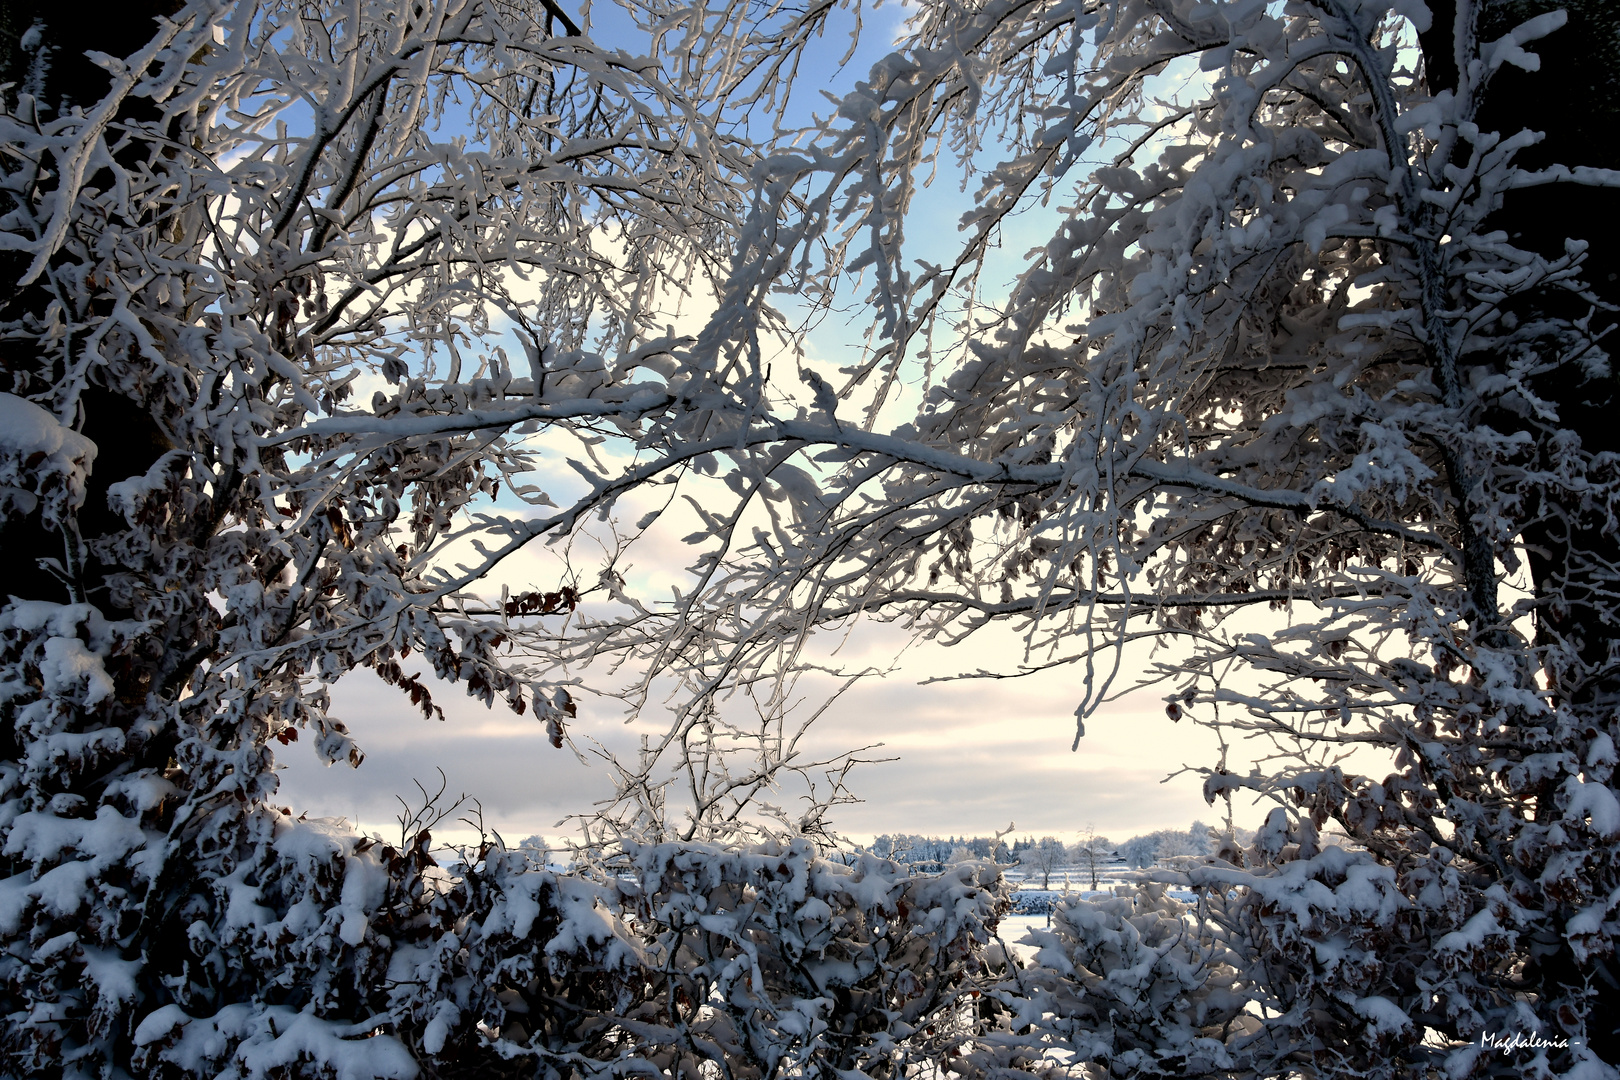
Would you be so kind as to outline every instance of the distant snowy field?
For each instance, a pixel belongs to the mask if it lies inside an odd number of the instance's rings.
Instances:
[[[1001,939],[1022,962],[1029,963],[1037,951],[1034,945],[1024,942],[1028,932],[1034,928],[1045,928],[1048,924],[1048,915],[1013,915],[1002,918],[998,930]]]

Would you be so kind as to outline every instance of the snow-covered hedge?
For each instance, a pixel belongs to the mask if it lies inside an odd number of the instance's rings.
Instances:
[[[833,1075],[826,1070],[902,1071],[971,1033],[963,1003],[985,968],[982,957],[1007,901],[997,868],[979,863],[929,877],[872,856],[848,864],[818,858],[804,840],[742,850],[672,843],[633,849],[624,872],[598,880],[534,868],[523,853],[487,848],[455,877],[426,859],[425,839],[404,853],[271,811],[264,822],[272,837],[263,866],[242,865],[218,885],[218,933],[196,924],[186,946],[190,962],[219,976],[215,995],[133,1012],[133,1063],[158,1076],[170,1065],[188,1076],[274,1076],[278,1067],[353,1080],[434,1074],[697,1075],[705,1062],[739,1076]]]

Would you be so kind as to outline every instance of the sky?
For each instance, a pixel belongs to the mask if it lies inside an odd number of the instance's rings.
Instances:
[[[1219,762],[1216,736],[1188,719],[1173,723],[1165,713],[1166,686],[1121,695],[1087,719],[1085,736],[1073,751],[1079,674],[1072,666],[1011,679],[947,679],[969,669],[1015,670],[1024,654],[1012,629],[990,626],[956,647],[912,641],[899,626],[862,624],[845,637],[822,636],[819,655],[851,668],[884,671],[847,689],[813,725],[802,758],[814,761],[857,750],[866,761],[851,773],[850,788],[862,801],[835,809],[832,826],[858,844],[884,833],[985,836],[1014,825],[1017,835],[1056,835],[1071,843],[1088,826],[1113,839],[1222,818],[1224,805],[1208,806],[1201,796],[1202,777],[1180,770]],[[432,691],[446,718],[429,720],[402,694],[362,669],[334,685],[332,714],[346,723],[367,757],[359,768],[321,765],[304,741],[278,751],[282,803],[317,816],[342,817],[392,839],[401,795],[419,800],[416,782],[446,790],[478,799],[486,822],[506,838],[578,836],[570,815],[586,814],[613,789],[609,771],[593,752],[593,743],[620,754],[634,753],[640,734],[658,735],[669,716],[655,705],[629,724],[613,678],[589,669],[577,672],[596,694],[575,690],[580,715],[570,726],[568,748],[554,750],[536,719],[468,699],[459,687],[438,683]],[[639,596],[669,596],[669,585],[687,583],[684,568],[694,551],[679,539],[698,524],[679,504],[632,549],[627,575]],[[563,568],[555,552],[533,544],[500,567],[511,589],[554,588]],[[1117,686],[1128,689],[1155,658],[1145,642],[1126,651]],[[801,697],[812,709],[832,691],[831,679],[801,683]],[[1237,825],[1253,828],[1267,811],[1241,801],[1233,810]],[[562,503],[576,477],[562,467],[552,476],[554,497]],[[797,793],[786,790],[765,796],[790,809]],[[464,842],[471,834],[463,825],[435,833]],[[644,507],[632,501],[620,515],[634,520]]]
[[[1087,722],[1087,735],[1072,753],[1075,696],[1063,671],[1019,680],[950,682],[919,685],[921,678],[952,667],[942,648],[922,646],[909,650],[898,671],[847,691],[815,724],[810,757],[881,743],[859,756],[895,759],[856,767],[850,785],[863,802],[836,809],[833,826],[860,843],[878,834],[987,835],[1014,823],[1018,835],[1056,835],[1072,842],[1087,825],[1116,840],[1161,828],[1185,828],[1194,818],[1214,822],[1224,810],[1205,805],[1197,775],[1168,776],[1186,765],[1212,764],[1219,757],[1213,734],[1186,721],[1170,722],[1160,695],[1147,691],[1108,705]],[[576,832],[562,818],[584,812],[612,789],[606,769],[567,750],[554,750],[534,718],[486,708],[447,686],[434,696],[446,713],[445,721],[428,720],[402,695],[364,671],[344,678],[334,688],[333,713],[347,723],[367,757],[360,767],[322,766],[303,742],[277,752],[284,765],[280,801],[313,815],[349,818],[366,832],[397,833],[398,794],[415,795],[415,780],[438,787],[440,768],[450,792],[475,796],[488,822],[510,841],[534,834],[555,837]],[[632,741],[612,700],[587,699],[571,732],[577,744],[590,736],[626,750]],[[1238,824],[1252,826],[1259,814],[1239,806]]]
[[[1088,827],[1114,839],[1221,818],[1226,809],[1203,802],[1200,776],[1180,770],[1218,762],[1216,736],[1188,720],[1173,723],[1165,714],[1163,688],[1125,695],[1087,719],[1087,733],[1073,752],[1078,673],[1067,668],[1014,679],[927,682],[968,669],[1015,667],[1022,653],[1010,631],[984,631],[956,649],[909,641],[897,628],[867,625],[839,644],[840,659],[888,671],[848,689],[816,722],[804,751],[809,761],[869,746],[849,782],[859,801],[836,808],[831,825],[859,844],[881,833],[988,835],[1013,825],[1017,833],[1074,840]],[[586,681],[610,692],[581,696],[568,748],[556,751],[533,716],[487,709],[448,684],[434,689],[446,719],[427,720],[403,695],[361,670],[334,685],[332,714],[347,724],[366,756],[360,767],[322,766],[305,740],[281,750],[281,803],[316,816],[343,817],[366,831],[396,838],[401,796],[420,804],[417,782],[437,791],[442,781],[451,797],[465,793],[481,807],[484,822],[511,842],[535,834],[551,838],[578,834],[570,815],[586,814],[612,789],[608,771],[592,753],[593,742],[613,752],[631,751],[641,733],[656,734],[664,720],[655,708],[627,727],[623,704],[612,697],[613,680],[585,671]],[[649,595],[666,595],[692,553],[677,538],[692,527],[677,512],[638,545],[632,583]],[[830,375],[858,351],[865,324],[835,314],[817,324],[803,344],[807,362]],[[842,73],[817,72],[818,88],[849,85],[894,41],[906,9],[894,3],[866,14],[866,43]],[[933,222],[956,220],[972,203],[944,169],[938,182],[920,197],[912,215],[924,240]],[[1056,218],[1038,213],[1015,220],[993,265],[1008,282],[1025,249],[1042,242]],[[559,567],[553,554],[538,548],[508,562],[501,571],[513,589],[554,587]],[[578,482],[553,451],[552,496],[561,504]],[[695,332],[707,312],[701,295],[673,320],[678,331]],[[1127,654],[1120,685],[1129,686],[1150,659],[1146,645]],[[1237,824],[1252,828],[1266,811],[1243,802],[1233,807]],[[897,398],[887,413],[898,423],[917,401],[915,391]],[[469,827],[451,824],[440,837],[470,839]],[[807,701],[831,686],[806,685]],[[790,809],[795,792],[772,794]],[[944,256],[929,242],[915,254]],[[842,303],[859,314],[858,292]],[[951,243],[950,230],[937,229],[939,244]]]

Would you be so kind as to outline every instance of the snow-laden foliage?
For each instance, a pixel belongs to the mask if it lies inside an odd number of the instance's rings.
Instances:
[[[390,1076],[490,1067],[502,980],[556,979],[544,993],[609,1018],[642,993],[638,938],[613,919],[612,889],[516,869],[498,852],[455,881],[436,873],[419,830],[394,851],[296,819],[275,803],[274,753],[310,746],[325,762],[358,766],[363,753],[328,707],[327,683],[364,667],[402,691],[401,709],[436,716],[431,676],[543,722],[560,747],[577,708],[541,663],[501,653],[506,619],[564,621],[596,581],[546,582],[500,606],[467,591],[506,551],[568,531],[603,495],[553,514],[516,428],[637,433],[668,420],[682,385],[703,394],[702,379],[672,380],[658,306],[713,276],[738,227],[752,148],[694,93],[710,75],[701,56],[679,64],[596,43],[547,7],[492,1],[309,3],[195,0],[144,26],[123,54],[92,56],[106,83],[46,90],[52,64],[75,45],[42,22],[21,37],[30,80],[5,92],[0,239],[9,288],[0,300],[0,502],[11,598],[0,611],[0,1061],[5,1075]],[[621,1028],[558,1014],[557,1053],[618,1057]],[[474,506],[500,495],[514,511],[480,518]]]
[[[0,501],[7,554],[22,562],[0,620],[0,1076],[278,1077],[834,1075],[829,1069],[897,1069],[945,1053],[971,1026],[970,989],[1007,898],[994,863],[920,876],[886,859],[828,862],[803,838],[741,848],[624,842],[619,861],[568,876],[487,841],[451,874],[429,857],[431,806],[391,846],[277,805],[275,755],[308,746],[335,767],[359,766],[363,753],[328,707],[327,683],[363,666],[402,691],[401,712],[438,716],[426,673],[542,722],[560,747],[578,706],[540,658],[503,652],[511,623],[561,622],[616,579],[540,583],[497,604],[472,588],[509,552],[569,531],[622,488],[583,463],[586,496],[561,512],[539,485],[526,430],[573,431],[586,459],[605,435],[645,435],[728,401],[730,376],[675,366],[657,314],[672,292],[699,287],[734,241],[753,147],[719,127],[702,55],[677,65],[596,44],[564,17],[500,3],[225,4],[198,0],[159,23],[126,61],[103,57],[110,93],[69,107],[17,89],[7,116],[0,247],[8,253],[0,427]],[[49,58],[35,29],[36,70]]]
[[[1014,1031],[1030,1024],[1035,1044],[1071,1049],[1079,1059],[1126,1076],[1217,1076],[1254,1052],[1247,1046],[1264,1029],[1257,1016],[1243,1012],[1254,996],[1244,977],[1242,954],[1234,951],[1214,922],[1168,896],[1163,885],[1119,890],[1119,895],[1094,902],[1061,904],[1054,911],[1049,929],[1033,929],[1029,936],[1038,950],[1030,969],[990,993],[1008,1012],[1007,1026]],[[987,1050],[980,1053],[993,1061],[999,1055]]]
[[[0,510],[24,516],[39,510],[41,522],[58,529],[84,504],[86,482],[95,458],[96,446],[71,428],[60,423],[52,413],[12,394],[0,394]]]
[[[809,844],[799,840],[740,849],[671,844],[632,849],[631,874],[617,889],[633,898],[634,919],[648,943],[646,1020],[633,1011],[622,1025],[664,1051],[646,1054],[670,1075],[701,1075],[697,1062],[712,1062],[736,1077],[905,1075],[943,1055],[970,1029],[975,985],[1008,897],[995,863],[964,863],[937,875],[910,874],[905,866],[864,854],[847,865],[817,858]]]
[[[722,693],[827,662],[804,648],[811,630],[876,618],[951,644],[998,623],[1023,635],[1026,670],[1072,670],[1079,722],[1136,676],[1165,684],[1168,716],[1216,725],[1229,751],[1203,770],[1211,803],[1247,790],[1278,805],[1247,854],[1231,844],[1186,885],[1232,895],[1228,946],[1264,1032],[1229,1027],[1219,1053],[1195,1013],[1095,1043],[1067,1028],[1051,1042],[1109,1069],[1137,1046],[1221,1073],[1607,1075],[1616,1051],[1616,714],[1619,459],[1609,448],[1611,283],[1591,274],[1593,222],[1558,217],[1562,192],[1620,185],[1567,140],[1543,154],[1538,131],[1493,126],[1524,111],[1492,97],[1511,71],[1536,72],[1538,42],[1560,34],[1565,15],[1509,3],[1457,4],[1441,27],[1418,2],[991,2],[919,5],[904,40],[801,146],[769,157],[716,315],[688,352],[701,363],[746,352],[778,289],[826,303],[858,272],[871,315],[869,352],[836,385],[806,367],[801,401],[751,409],[705,447],[674,446],[640,473],[671,472],[706,449],[737,500],[698,499],[696,582],[670,613],[647,611],[625,625],[625,646],[689,670],[699,718]],[[954,156],[976,196],[957,253],[941,262],[935,229],[921,259],[907,232],[917,190]],[[1051,224],[1003,298],[984,277],[1013,221]],[[1144,672],[1124,670],[1130,642],[1169,643]],[[627,772],[626,803],[640,800],[652,768]],[[1318,833],[1331,825],[1350,841],[1323,851]],[[919,380],[923,402],[913,415],[896,413]],[[1234,757],[1242,746],[1264,747],[1255,769]]]
[[[630,849],[623,873],[600,880],[536,869],[523,854],[487,846],[455,877],[430,862],[422,840],[403,853],[321,825],[284,818],[274,820],[262,865],[241,867],[220,885],[224,924],[192,931],[210,937],[208,954],[239,972],[275,978],[282,1001],[242,985],[215,1007],[172,1003],[146,1012],[133,1032],[135,1066],[161,1076],[169,1065],[188,1075],[317,1075],[409,1078],[425,1065],[441,1076],[696,1076],[717,1067],[734,1076],[834,1076],[853,1068],[901,1070],[961,1040],[985,946],[1006,904],[995,865],[965,865],[945,875],[910,875],[898,864],[869,857],[850,865],[820,859],[804,840],[738,849],[669,844]]]

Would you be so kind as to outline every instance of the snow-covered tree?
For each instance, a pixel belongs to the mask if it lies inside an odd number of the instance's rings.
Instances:
[[[1094,826],[1088,823],[1082,831],[1079,839],[1073,847],[1071,853],[1074,862],[1086,871],[1089,876],[1091,889],[1096,890],[1099,884],[1098,880],[1099,870],[1116,859],[1116,846],[1108,838],[1097,833]]]
[[[628,11],[630,49],[593,40],[558,6],[486,0],[194,1],[128,5],[103,23],[68,4],[12,26],[27,5],[5,6],[8,72],[0,168],[0,503],[10,596],[0,613],[0,1066],[10,1076],[489,1074],[526,1055],[540,1071],[600,1061],[603,1076],[664,1053],[724,1059],[732,1047],[693,1049],[687,1019],[666,978],[649,1005],[647,962],[674,979],[671,940],[651,883],[633,901],[614,883],[558,877],[491,843],[467,852],[453,877],[428,856],[432,811],[409,822],[396,846],[305,819],[276,800],[275,754],[309,750],[342,768],[363,756],[329,706],[328,683],[361,667],[399,690],[402,712],[440,716],[432,694],[450,682],[486,703],[534,716],[560,748],[577,710],[568,678],[503,647],[513,626],[557,625],[619,579],[578,570],[504,597],[486,578],[507,554],[567,534],[617,490],[584,464],[583,498],[556,509],[529,432],[570,440],[584,462],[605,437],[634,440],[690,422],[697,400],[727,401],[737,377],[676,367],[661,308],[718,276],[736,239],[757,150],[722,114],[746,99],[751,21],[700,18],[683,37],[660,11]],[[881,868],[838,871],[862,885],[843,896],[799,889],[767,917],[808,919],[797,940],[836,952],[846,929],[869,945],[902,896],[945,879],[880,886]],[[963,920],[910,932],[905,976],[849,952],[848,977],[919,988],[911,1013],[936,1008],[944,991],[924,975],[962,964]],[[815,994],[856,985],[797,967],[786,977],[806,1019],[782,1039],[815,1042]],[[996,910],[995,892],[977,886],[962,918]],[[744,971],[710,941],[715,981]],[[786,39],[815,32],[815,14],[778,23]],[[725,1039],[748,1040],[756,1020],[742,1016]],[[632,1012],[643,1052],[625,1057]],[[800,885],[816,859],[795,848]],[[737,990],[769,994],[775,975]]]
[[[1215,831],[1209,826],[1200,821],[1196,820],[1189,826],[1187,833],[1193,854],[1210,854],[1213,849]]]
[[[697,582],[670,613],[648,611],[625,628],[631,642],[678,641],[700,699],[796,670],[810,629],[882,619],[946,644],[1007,624],[1028,644],[1022,670],[1072,670],[1079,724],[1129,680],[1126,647],[1145,638],[1172,644],[1142,674],[1167,686],[1166,713],[1217,726],[1228,747],[1268,746],[1263,768],[1226,757],[1203,768],[1211,802],[1247,788],[1278,804],[1251,846],[1224,841],[1210,872],[1181,869],[1180,884],[1241,899],[1221,940],[1266,960],[1234,983],[1263,1006],[1264,1024],[1157,1030],[1158,1054],[1209,1037],[1204,1070],[1349,1075],[1577,1073],[1616,1059],[1616,727],[1620,561],[1608,330],[1615,322],[1612,147],[1573,137],[1582,106],[1538,93],[1539,44],[1585,61],[1603,115],[1613,115],[1620,51],[1612,4],[1576,5],[1577,31],[1550,5],[1491,0],[1432,12],[1417,0],[919,4],[904,41],[800,148],[771,157],[716,316],[691,348],[706,364],[766,347],[756,328],[783,289],[830,304],[856,273],[872,316],[869,351],[834,382],[805,367],[800,397],[736,417],[721,447],[736,506],[701,505]],[[976,198],[954,255],[911,243],[916,192],[954,160]],[[989,276],[1012,221],[1050,225],[1002,296]],[[1481,1034],[1521,1029],[1555,1045],[1486,1053]],[[1332,820],[1365,849],[1321,851],[1317,831]],[[919,384],[922,406],[896,414]]]
[[[1041,879],[1041,889],[1049,889],[1051,874],[1067,862],[1067,846],[1057,837],[1045,836],[1018,854],[1019,864],[1026,868],[1026,875],[1039,875]]]
[[[1157,860],[1168,834],[1163,831],[1132,837],[1120,845],[1120,852],[1127,865],[1138,869],[1152,866]]]

